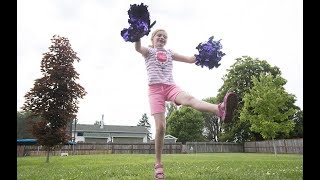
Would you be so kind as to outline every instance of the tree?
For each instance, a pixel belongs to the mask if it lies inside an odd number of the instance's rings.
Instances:
[[[292,108],[296,111],[295,112],[294,114],[289,116],[288,119],[293,120],[294,124],[295,124],[294,129],[294,130],[289,133],[290,134],[280,132],[276,135],[275,139],[279,139],[296,138],[303,137],[302,132],[303,134],[303,122],[300,121],[303,121],[301,111],[299,107],[294,104],[296,100],[295,98],[290,98],[292,99],[288,99],[287,103],[286,101],[286,105],[288,108]]]
[[[303,138],[303,110],[301,110],[299,109],[294,115],[293,120],[295,124],[294,129],[290,134],[290,137],[293,138]]]
[[[250,130],[260,133],[264,139],[271,139],[274,143],[274,139],[279,132],[283,133],[288,134],[293,130],[294,126],[294,122],[288,118],[295,113],[295,109],[287,106],[286,104],[290,101],[295,98],[295,96],[287,93],[284,88],[286,81],[279,76],[274,77],[269,74],[261,73],[259,78],[255,77],[254,76],[252,80],[253,84],[252,90],[251,88],[248,93],[246,93],[243,99],[244,103],[243,109],[240,115],[240,121],[249,121],[251,125]],[[275,154],[276,154],[276,150],[274,145]]]
[[[206,139],[210,141],[218,142],[218,137],[219,133],[221,130],[219,123],[219,118],[213,113],[206,112],[202,112],[202,115],[204,119],[204,128],[203,133]],[[216,98],[212,97],[210,98],[208,98],[204,99],[204,101],[215,104],[217,103]]]
[[[17,111],[17,139],[31,139],[33,138],[32,131],[32,123],[39,121],[39,118],[33,117],[35,118],[28,118],[28,117],[30,114],[30,112],[21,111]]]
[[[49,52],[42,54],[44,55],[41,62],[41,72],[43,73],[43,77],[35,80],[34,86],[25,96],[26,100],[22,108],[23,110],[31,112],[30,116],[40,117],[40,122],[34,123],[33,122],[32,129],[33,136],[37,138],[39,144],[44,146],[47,151],[47,158],[46,162],[49,162],[49,155],[51,150],[56,146],[65,144],[71,139],[68,127],[71,125],[76,116],[78,109],[79,98],[83,98],[86,94],[85,89],[75,81],[79,79],[79,75],[75,70],[73,65],[74,61],[81,61],[76,52],[74,52],[67,38],[54,35],[51,40],[52,44],[49,48]]]
[[[150,124],[146,113],[145,112],[142,116],[142,117],[139,121],[137,125],[138,126],[143,126],[147,128],[148,132],[149,132],[147,137],[149,141],[152,137],[151,135],[152,133],[150,132],[151,126]]]
[[[251,89],[253,85],[252,81],[252,77],[259,77],[261,72],[270,74],[275,77],[276,76],[281,75],[279,68],[275,66],[273,67],[265,60],[254,59],[248,56],[242,56],[241,58],[237,58],[235,63],[227,71],[227,73],[222,79],[224,82],[223,86],[218,90],[217,98],[218,102],[222,102],[225,94],[229,91],[237,92],[238,98],[238,103],[234,118],[232,122],[222,124],[223,131],[219,137],[219,141],[234,142],[243,142],[253,140],[261,140],[263,139],[259,133],[252,132],[249,127],[250,127],[250,122],[245,122],[239,121],[240,112],[243,106],[243,101],[242,99],[247,92]]]
[[[166,122],[168,122],[168,120],[171,115],[174,111],[178,110],[178,108],[174,103],[170,102],[166,102],[166,115],[165,119],[166,117]],[[168,123],[166,123],[166,134],[171,134],[169,133],[168,132]]]
[[[178,108],[174,103],[170,102],[166,102],[166,120],[169,118],[172,113],[173,112],[177,110],[178,110]]]
[[[167,132],[171,135],[172,135],[178,138],[177,141],[181,142],[184,144],[188,141],[203,141],[204,139],[202,132],[204,125],[203,126],[204,122],[201,112],[198,111],[186,106],[182,106],[182,107],[172,113],[168,119],[168,128]]]

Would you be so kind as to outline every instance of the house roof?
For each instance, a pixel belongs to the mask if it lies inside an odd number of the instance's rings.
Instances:
[[[165,135],[164,138],[166,140],[170,140],[172,139],[175,140],[179,139],[171,135]],[[154,139],[150,140],[152,141],[156,140]]]
[[[171,135],[165,135],[164,138],[167,139],[175,139],[176,141],[177,138]]]
[[[119,132],[126,133],[124,132],[135,133],[149,133],[146,127],[144,126],[133,126],[115,125],[103,125],[103,128],[100,128],[100,125],[96,124],[95,125],[89,124],[76,124],[76,131],[79,132],[88,132],[86,131],[95,132],[108,132],[108,133],[112,132],[117,133],[115,132]],[[74,132],[75,128],[73,124],[72,130],[73,130]]]

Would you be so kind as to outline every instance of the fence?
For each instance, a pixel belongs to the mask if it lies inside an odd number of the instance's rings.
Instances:
[[[275,148],[277,153],[281,153],[290,154],[288,153],[295,154],[302,154],[303,152],[303,138],[299,138],[301,139],[288,139],[274,140]],[[266,153],[274,153],[274,148],[272,140],[268,141],[264,141],[250,142],[245,142],[244,145],[244,151],[247,152]]]
[[[163,153],[166,154],[195,153],[207,153],[222,152],[226,153],[239,152],[267,153],[274,153],[273,141],[256,141],[254,142],[237,143],[225,142],[187,142],[185,146],[180,142],[169,144],[164,144]],[[52,151],[50,155],[59,156],[63,153],[67,153],[70,155],[100,154],[155,154],[155,147],[154,143],[134,143],[130,144],[126,143],[110,143],[106,144],[88,143],[79,143],[74,145],[65,145]],[[303,138],[300,139],[287,139],[275,140],[274,142],[277,153],[288,153],[303,154]],[[17,156],[45,156],[46,152],[42,146],[32,145],[17,145]]]
[[[88,143],[79,143],[74,145],[65,145],[60,148],[58,146],[55,150],[51,151],[51,155],[56,156],[56,155],[60,156],[62,152],[63,153],[68,153],[68,155],[74,155],[97,154],[155,154],[155,144],[153,143],[110,143],[106,144]],[[42,146],[32,145],[17,145],[17,156],[45,156],[47,152]],[[163,154],[178,154],[182,152],[182,142],[177,142],[179,143],[164,144],[163,150]]]
[[[243,144],[241,143],[222,142],[187,142],[186,145],[186,149],[185,149],[187,153],[200,153],[219,152],[226,152],[224,153],[233,152],[243,152]]]

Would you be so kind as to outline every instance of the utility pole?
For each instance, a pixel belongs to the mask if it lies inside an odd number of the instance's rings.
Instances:
[[[76,117],[74,121],[74,125],[75,129],[74,127],[74,133],[73,142],[75,142],[76,134],[76,127],[77,123],[77,119]]]

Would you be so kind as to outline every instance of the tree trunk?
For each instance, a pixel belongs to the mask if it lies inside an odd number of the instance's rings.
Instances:
[[[274,150],[275,155],[277,155],[276,146],[275,148],[274,138],[272,138],[272,139]]]
[[[47,152],[46,163],[49,163],[49,159],[50,149],[48,149]]]

